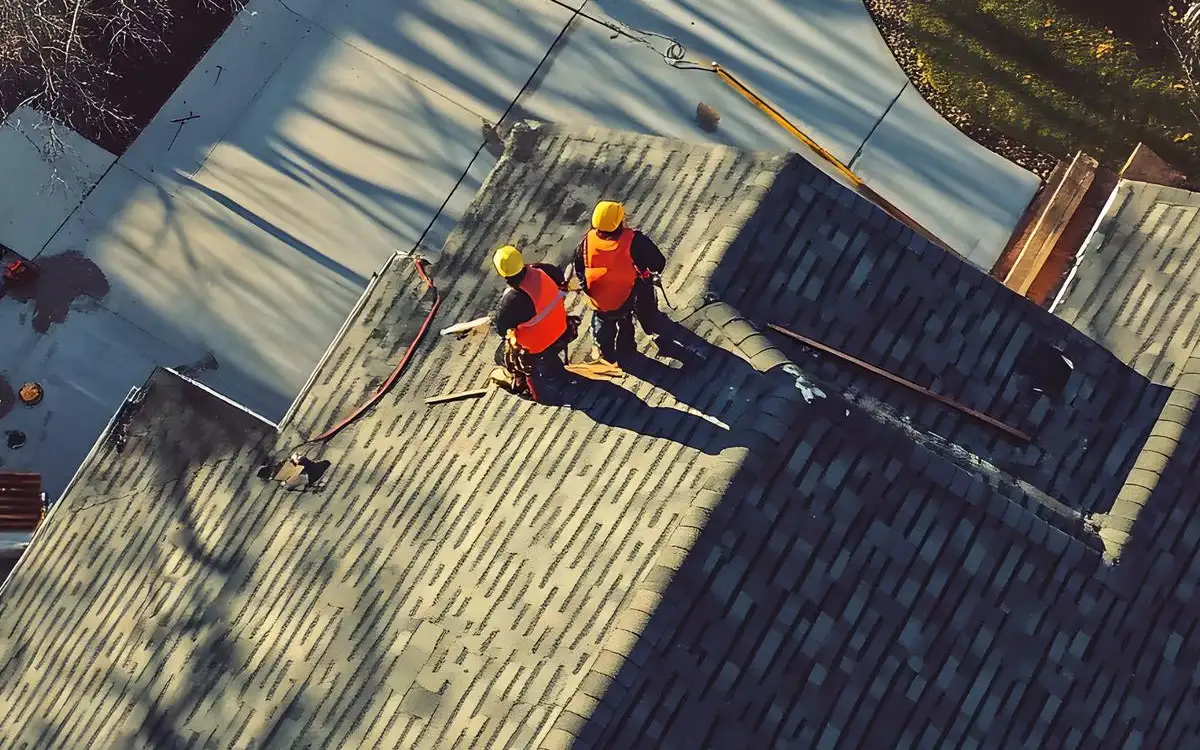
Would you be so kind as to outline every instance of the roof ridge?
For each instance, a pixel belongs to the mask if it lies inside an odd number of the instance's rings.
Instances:
[[[1110,509],[1106,512],[1091,514],[1087,519],[1097,527],[1099,536],[1104,544],[1106,560],[1113,564],[1118,563],[1141,513],[1148,504],[1165,472],[1184,438],[1185,433],[1200,403],[1200,350],[1199,344],[1183,365],[1178,378],[1151,429]]]

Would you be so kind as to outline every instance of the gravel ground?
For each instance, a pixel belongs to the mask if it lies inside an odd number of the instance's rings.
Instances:
[[[905,0],[864,0],[865,5],[900,66],[929,104],[940,114],[973,140],[996,153],[1045,179],[1056,166],[1058,159],[1013,139],[986,125],[977,122],[967,113],[957,107],[942,93],[930,86],[923,73],[917,50],[907,36],[909,1]]]

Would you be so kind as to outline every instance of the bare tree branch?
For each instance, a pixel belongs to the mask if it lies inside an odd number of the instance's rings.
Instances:
[[[68,38],[65,46],[64,57],[64,62],[69,62],[71,46],[75,36],[80,12],[82,5],[82,0],[76,0],[72,17],[72,21]]]
[[[87,124],[109,133],[121,133],[132,123],[132,116],[105,97],[114,75],[114,64],[133,47],[168,54],[165,41],[175,21],[173,10],[180,0],[0,0],[0,118],[24,104],[34,108],[56,121],[76,127]],[[189,0],[199,7],[229,11],[240,9],[245,0]]]

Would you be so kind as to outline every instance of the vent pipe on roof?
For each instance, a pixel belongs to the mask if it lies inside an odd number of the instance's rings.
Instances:
[[[1183,370],[1109,512],[1105,514],[1095,514],[1090,518],[1098,527],[1100,536],[1105,546],[1105,557],[1111,562],[1116,563],[1128,541],[1139,514],[1151,499],[1158,484],[1179,445],[1185,431],[1200,403],[1200,357],[1193,356],[1186,361]]]

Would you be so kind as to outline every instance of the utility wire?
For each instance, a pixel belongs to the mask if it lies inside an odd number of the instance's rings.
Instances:
[[[638,28],[615,19],[609,20],[598,18],[587,13],[580,8],[573,8],[561,0],[550,0],[555,4],[572,11],[575,17],[580,17],[605,27],[631,40],[639,43],[660,55],[669,66],[682,70],[697,70],[712,72],[711,65],[701,62],[687,59],[687,48],[679,41],[669,36],[656,32]],[[667,42],[665,49],[660,49],[650,40],[657,39]]]

